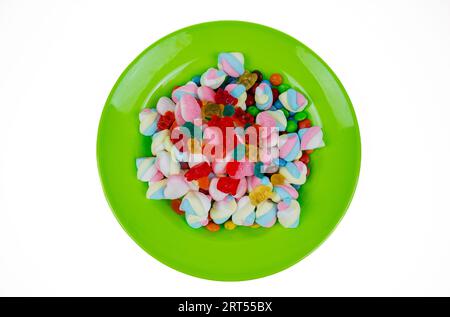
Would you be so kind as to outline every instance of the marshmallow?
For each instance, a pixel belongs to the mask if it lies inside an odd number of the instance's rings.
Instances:
[[[238,199],[245,195],[247,191],[247,181],[246,177],[243,177],[240,181],[237,188],[236,193],[233,197],[237,199]]]
[[[146,136],[152,136],[157,130],[157,123],[160,117],[159,113],[154,109],[145,108],[140,112],[139,116],[140,124],[140,133]]]
[[[147,182],[151,180],[158,172],[158,170],[156,162],[157,159],[154,157],[143,157],[145,158],[140,158],[136,159],[137,173],[137,177],[139,180]]]
[[[286,200],[287,201],[293,199],[297,199],[299,195],[297,190],[291,185],[288,183],[284,183],[286,184],[279,185],[275,185],[273,188],[273,194],[271,198],[274,202],[278,202],[282,200]]]
[[[158,168],[158,169],[165,177],[169,177],[171,175],[176,175],[180,173],[180,163],[172,158],[170,153],[166,151],[162,151],[157,154],[157,159],[156,164]]]
[[[256,107],[260,110],[267,110],[272,106],[273,100],[273,96],[272,91],[270,85],[264,82],[261,82],[255,91],[255,97]]]
[[[263,127],[270,128],[268,129],[277,128],[279,132],[280,131],[284,131],[286,130],[287,122],[286,116],[284,114],[281,110],[276,110],[274,111],[263,111],[259,113],[256,117],[256,123],[261,126]],[[270,129],[269,132],[273,132]]]
[[[286,228],[296,228],[299,223],[299,218],[301,209],[299,204],[297,200],[291,200],[289,201],[283,201],[277,204],[278,209],[277,218],[281,225]]]
[[[205,86],[213,89],[217,89],[224,81],[226,78],[226,74],[224,71],[215,69],[216,68],[209,68],[201,77],[200,82],[202,86]]]
[[[233,77],[237,78],[238,77],[244,73],[244,58],[242,54],[240,53],[234,52],[232,53],[220,53],[218,57],[218,68],[223,71],[230,76]]]
[[[193,82],[189,82],[185,85],[179,87],[173,90],[172,95],[172,99],[175,103],[179,102],[182,96],[187,94],[197,98],[197,92],[198,88],[196,84]]]
[[[269,200],[266,200],[259,204],[258,205],[256,209],[256,218],[255,222],[261,226],[266,228],[271,227],[276,223],[277,206],[275,203]]]
[[[323,133],[321,127],[317,126],[314,126],[309,128],[301,129],[297,132],[301,140],[301,150],[311,150],[322,147],[325,145],[323,141]]]
[[[291,88],[279,95],[279,99],[282,104],[285,108],[291,112],[299,112],[303,110],[307,105],[308,102],[304,95]]]
[[[306,179],[307,168],[305,164],[303,162],[299,161],[296,161],[292,162],[287,162],[285,166],[284,166],[279,169],[279,173],[285,177],[286,181],[292,184],[301,185],[305,183]]]
[[[209,87],[205,86],[200,86],[202,87],[199,87],[197,92],[198,96],[201,101],[206,102],[214,103],[215,101],[215,96],[216,94],[214,90]]]
[[[162,96],[158,101],[156,107],[157,111],[160,115],[164,115],[166,112],[171,111],[173,112],[175,108],[175,103],[169,98],[165,96]]]
[[[278,143],[279,151],[279,157],[285,160],[286,161],[292,161],[301,157],[300,144],[300,140],[297,133],[290,133],[282,135],[279,138],[279,145]]]
[[[183,198],[180,206],[180,210],[184,211],[186,220],[189,225],[193,228],[198,228],[207,224],[208,224],[208,213],[210,209],[211,205],[211,197],[197,191],[189,191]]]
[[[255,218],[255,206],[251,204],[249,196],[242,196],[244,197],[240,198],[238,202],[236,211],[233,213],[232,218],[233,223],[237,225],[247,226],[251,226],[254,222]]]
[[[188,94],[181,96],[181,98],[179,104],[179,114],[185,122],[191,122],[193,123],[195,119],[201,119],[201,109],[199,104],[198,103],[196,98]]]
[[[237,209],[237,205],[236,201],[232,196],[228,195],[223,200],[214,202],[211,209],[210,214],[211,218],[215,223],[220,224],[221,224],[227,221],[235,211]]]
[[[257,187],[261,185],[263,185],[268,186],[272,188],[273,186],[270,180],[267,176],[262,176],[264,177],[260,178],[256,176],[249,176],[251,177],[247,177],[247,182],[248,192],[250,192],[254,190]]]
[[[168,144],[168,139],[170,143],[170,139],[169,134],[170,133],[168,129],[167,129],[155,133],[152,138],[151,151],[153,155],[156,155],[161,151],[165,150]]]
[[[154,200],[167,199],[164,195],[164,191],[167,185],[167,179],[162,179],[162,180],[155,182],[150,182],[149,185],[146,195],[147,198],[150,199]]]
[[[188,183],[185,179],[184,175],[172,175],[167,178],[167,185],[164,191],[164,195],[165,199],[177,199],[185,195],[190,189],[190,187]]]

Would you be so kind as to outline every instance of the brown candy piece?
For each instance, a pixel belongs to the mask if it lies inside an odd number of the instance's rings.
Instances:
[[[221,104],[207,103],[203,105],[202,110],[202,116],[203,120],[210,120],[213,115],[215,115],[221,117],[223,113],[224,105]]]
[[[237,83],[241,84],[245,86],[246,90],[249,90],[256,82],[258,78],[258,75],[254,73],[250,73],[249,71],[245,70],[244,74],[243,74],[238,78]]]

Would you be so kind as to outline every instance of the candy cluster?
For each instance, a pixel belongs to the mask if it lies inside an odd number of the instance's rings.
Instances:
[[[303,94],[284,83],[281,74],[272,74],[268,81],[257,69],[251,72],[244,69],[244,56],[240,53],[220,53],[218,59],[218,67],[209,69],[200,76],[196,76],[185,85],[175,87],[170,97],[161,97],[154,108],[145,108],[139,113],[140,131],[144,136],[152,136],[151,157],[137,158],[137,179],[148,183],[147,199],[172,199],[172,208],[178,213],[184,215],[187,222],[192,228],[206,227],[209,231],[216,231],[223,227],[230,230],[237,226],[272,227],[277,221],[286,228],[295,228],[299,225],[300,207],[298,200],[298,188],[304,184],[309,173],[308,165],[312,151],[324,145],[321,127],[312,126],[304,110],[309,101]],[[251,131],[255,131],[252,142]]]

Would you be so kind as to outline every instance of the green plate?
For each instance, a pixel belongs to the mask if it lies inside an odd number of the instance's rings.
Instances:
[[[149,47],[132,62],[120,77],[111,92],[104,108],[98,129],[97,150],[98,169],[105,194],[116,217],[126,231],[142,248],[159,261],[178,271],[206,279],[231,281],[254,279],[278,272],[295,264],[320,245],[333,230],[343,216],[352,198],[357,182],[360,166],[360,136],[356,117],[347,93],[332,70],[310,49],[295,39],[281,32],[268,27],[252,23],[233,21],[220,21],[194,25],[177,31],[161,39]],[[222,229],[214,234],[203,228],[191,229],[182,217],[172,211],[168,200],[155,201],[145,199],[147,184],[137,180],[135,161],[136,157],[151,156],[151,138],[140,135],[138,114],[143,107],[154,107],[161,96],[170,95],[173,86],[183,84],[195,75],[202,74],[208,67],[217,67],[217,54],[224,51],[242,52],[245,57],[245,67],[250,70],[259,69],[267,76],[274,72],[279,72],[290,85],[305,92],[312,103],[308,106],[307,111],[314,124],[323,127],[326,147],[316,151],[311,156],[311,173],[306,184],[300,190],[301,215],[299,228],[286,229],[277,224],[270,229],[240,227],[231,231]]]

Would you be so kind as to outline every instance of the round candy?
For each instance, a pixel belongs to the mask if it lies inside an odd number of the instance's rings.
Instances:
[[[187,223],[193,228],[198,228],[204,226],[208,224],[208,213],[210,209],[211,205],[211,198],[203,193],[196,191],[189,191],[184,197],[181,202],[180,209],[184,211]]]
[[[230,84],[225,87],[226,92],[227,91],[233,97],[238,99],[238,102],[236,106],[241,108],[246,111],[246,103],[245,103],[247,96],[246,90],[244,85],[240,84]]]
[[[216,231],[220,230],[220,226],[217,224],[213,222],[210,222],[204,227],[208,230],[212,232],[218,232]]]
[[[286,161],[292,161],[300,157],[301,156],[300,145],[300,140],[297,133],[289,133],[287,134],[281,135],[279,138],[279,156]]]
[[[256,115],[260,112],[259,109],[255,106],[251,106],[247,108],[247,113],[248,113],[253,116],[258,116]]]
[[[236,228],[236,224],[235,224],[230,220],[228,220],[224,225],[225,229],[230,230],[234,230]]]
[[[277,86],[281,85],[283,80],[281,75],[277,73],[275,73],[271,75],[269,80],[272,85]]]
[[[288,84],[282,84],[278,86],[278,90],[280,94],[286,91],[291,88]]]
[[[303,110],[307,105],[307,100],[304,96],[304,95],[300,93],[293,89],[289,89],[281,94],[280,93],[279,99],[285,108],[291,112],[299,112]]]
[[[285,166],[279,169],[279,173],[284,176],[287,182],[293,184],[301,185],[305,183],[306,179],[307,168],[305,164],[303,162],[299,161],[295,161],[293,162],[287,162]]]
[[[325,145],[323,141],[323,133],[321,127],[315,126],[314,127],[303,129],[298,130],[298,134],[301,140],[301,150],[311,150],[322,147]]]
[[[236,210],[237,209],[237,205],[236,201],[232,196],[228,195],[223,200],[219,201],[215,201],[212,206],[210,213],[210,215],[213,221],[217,224],[222,224],[227,221]]]
[[[294,119],[298,121],[301,121],[307,118],[307,113],[303,111],[302,112],[298,112],[294,115]]]
[[[255,222],[261,226],[266,228],[271,227],[276,223],[277,206],[274,202],[267,200],[258,205],[256,209],[256,218]]]
[[[212,89],[216,89],[221,86],[221,85],[224,81],[226,77],[226,75],[224,71],[215,69],[216,68],[209,68],[201,77],[200,81],[202,86],[206,86],[212,88]]]
[[[299,122],[298,123],[298,128],[301,129],[310,128],[311,126],[312,125],[310,120],[309,119],[305,119]]]
[[[293,133],[291,132],[296,132],[297,130],[297,122],[293,120],[289,120],[287,121],[286,132]]]
[[[286,228],[295,228],[299,225],[300,207],[299,202],[295,200],[292,200],[288,201],[283,201],[277,204],[278,209],[277,218],[281,225]]]
[[[152,136],[157,130],[157,123],[160,117],[156,109],[151,109],[145,108],[139,113],[140,127],[139,127],[141,134],[142,134],[146,136]]]
[[[236,211],[233,213],[232,218],[233,223],[237,225],[246,226],[251,226],[254,222],[256,216],[255,213],[255,206],[251,204],[249,196],[242,196],[244,197],[240,198],[238,202]]]
[[[193,82],[188,82],[186,85],[178,87],[172,91],[172,99],[175,103],[179,102],[182,96],[187,94],[195,97],[199,96],[197,94],[198,86]]]
[[[179,199],[175,199],[177,200],[171,200],[171,206],[175,213],[180,214],[178,215],[183,215],[184,213],[181,209],[180,211],[181,200]]]
[[[218,57],[218,68],[223,71],[227,74],[232,77],[236,77],[236,78],[240,76],[244,73],[244,58],[242,54],[237,52],[234,52],[230,53],[220,53]]]
[[[194,76],[191,80],[193,82],[198,86],[200,86],[200,82],[201,76],[197,75],[198,76]]]
[[[173,112],[175,108],[175,103],[169,98],[165,96],[162,96],[158,101],[156,107],[157,110],[160,115],[164,115],[167,111],[171,111]]]
[[[164,191],[167,185],[167,179],[162,179],[162,180],[155,182],[150,182],[149,185],[148,189],[146,193],[146,197],[149,199],[155,200],[166,199],[164,195]]]
[[[255,98],[256,106],[261,110],[267,110],[272,106],[273,100],[273,96],[271,88],[267,83],[263,82],[262,83],[258,85],[255,91]]]

